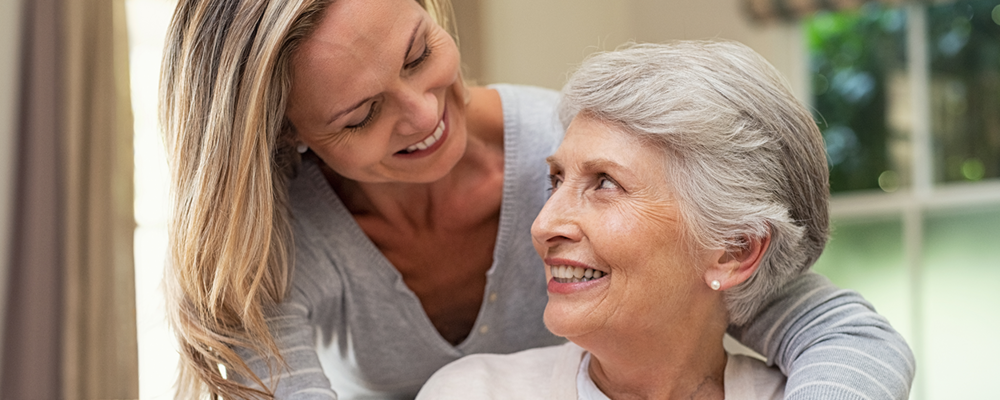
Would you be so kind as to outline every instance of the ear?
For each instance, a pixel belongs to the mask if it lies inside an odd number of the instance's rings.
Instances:
[[[743,245],[733,248],[717,250],[711,254],[713,262],[704,272],[704,278],[707,285],[715,290],[725,290],[738,285],[750,278],[760,265],[762,258],[769,246],[771,238],[770,230],[762,237],[743,236],[742,241]],[[718,289],[713,288],[713,281],[719,281]]]

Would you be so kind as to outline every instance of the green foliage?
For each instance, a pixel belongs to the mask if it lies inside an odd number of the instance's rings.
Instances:
[[[895,74],[905,73],[905,13],[898,9],[887,9],[873,3],[857,11],[817,14],[806,23],[816,118],[826,141],[831,175],[831,190],[835,192],[879,188],[878,179],[881,173],[890,168],[887,150],[887,140],[891,134],[887,119],[887,79]]]
[[[934,6],[928,10],[928,41],[932,75],[932,102],[936,176],[937,181],[971,181],[1000,177],[1000,22],[994,20],[994,14],[1000,15],[1000,1],[980,1],[961,1]]]
[[[907,40],[906,13],[900,8],[887,8],[873,2],[855,11],[818,13],[806,21],[805,27],[812,77],[813,101],[817,120],[826,141],[831,177],[831,190],[835,192],[879,188],[879,175],[905,165],[907,155],[894,161],[891,143],[906,143],[910,132],[904,132],[907,122],[891,126],[891,106],[911,109],[908,96],[906,44]],[[934,164],[937,181],[975,180],[1000,177],[1000,24],[993,15],[1000,15],[1000,1],[966,0],[931,6],[927,10],[928,52],[931,64],[931,102],[935,153]],[[970,166],[982,165],[982,173],[969,174]]]

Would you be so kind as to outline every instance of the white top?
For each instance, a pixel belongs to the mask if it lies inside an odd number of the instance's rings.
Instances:
[[[418,394],[417,399],[506,399],[607,400],[607,396],[598,389],[587,372],[590,358],[586,351],[573,343],[567,343],[562,345],[528,350],[508,355],[480,354],[465,357],[446,366],[433,375]],[[726,400],[757,399],[783,399],[786,378],[777,368],[769,367],[762,361],[742,355],[729,354],[724,375],[724,390]]]
[[[589,368],[591,357],[590,352],[586,352],[578,369],[576,382],[578,397],[581,400],[610,400],[610,398],[601,391],[591,377],[589,373]]]

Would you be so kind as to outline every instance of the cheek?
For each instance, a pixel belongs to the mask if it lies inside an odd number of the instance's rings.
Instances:
[[[373,132],[361,132],[351,134],[359,137],[342,140],[337,143],[331,143],[314,150],[326,164],[339,174],[350,177],[352,170],[365,167],[378,162],[385,157],[385,144],[379,141]],[[376,125],[371,128],[378,128]]]
[[[611,208],[600,217],[594,220],[599,221],[600,238],[595,238],[595,247],[599,247],[608,258],[608,262],[626,267],[651,263],[665,252],[672,253],[676,239],[675,227],[676,221],[667,214],[645,204],[629,204]]]

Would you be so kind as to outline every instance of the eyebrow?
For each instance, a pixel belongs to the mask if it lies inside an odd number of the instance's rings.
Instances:
[[[588,160],[582,163],[583,170],[587,171],[610,170],[627,170],[627,168],[620,164],[611,160],[607,159],[597,159],[595,160]]]
[[[632,175],[634,174],[626,167],[614,161],[603,158],[590,160],[582,162],[582,170],[589,172],[605,170],[614,170]],[[550,166],[561,167],[560,163],[554,155],[546,158],[545,160]]]
[[[332,117],[328,119],[326,125],[328,126],[343,116],[353,111],[372,99],[374,96],[365,98],[351,106],[344,109],[344,110],[334,113]],[[404,63],[409,54],[412,50],[418,32],[420,28],[424,23],[424,19],[420,19],[417,24],[413,29],[410,36],[404,56]]]

